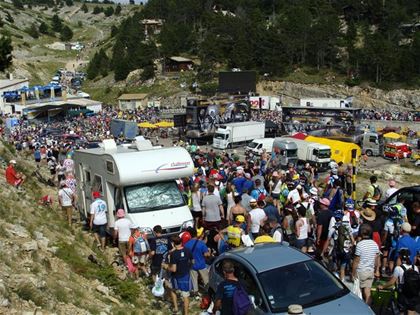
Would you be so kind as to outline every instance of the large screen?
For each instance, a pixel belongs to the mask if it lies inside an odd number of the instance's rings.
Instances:
[[[219,92],[229,93],[234,94],[246,94],[250,92],[256,92],[256,71],[234,71],[232,72],[219,72]]]

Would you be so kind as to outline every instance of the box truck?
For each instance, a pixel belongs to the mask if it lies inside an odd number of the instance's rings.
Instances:
[[[352,98],[350,97],[345,99],[325,98],[304,98],[300,99],[300,106],[307,107],[311,107],[332,108],[351,108],[352,106]]]
[[[109,230],[114,227],[116,211],[121,208],[125,210],[127,216],[133,223],[138,224],[147,234],[154,235],[152,230],[155,225],[161,225],[166,234],[180,233],[183,228],[192,226],[193,222],[190,210],[176,181],[181,178],[190,177],[193,173],[193,162],[189,154],[185,149],[180,147],[160,148],[153,147],[149,140],[140,140],[139,136],[134,143],[117,146],[114,140],[104,140],[101,148],[76,150],[74,156],[75,174],[78,181],[77,192],[78,207],[82,215],[88,216],[90,206],[93,201],[91,196],[93,191],[99,191],[108,208],[107,217]]]
[[[296,144],[292,141],[282,138],[275,138],[273,143],[272,156],[270,162],[270,166],[274,168],[287,168],[288,164],[291,163],[296,166],[298,159],[297,153],[298,149]]]
[[[361,154],[361,148],[357,144],[351,143],[341,141],[318,137],[312,136],[308,136],[304,139],[307,141],[323,144],[330,146],[331,150],[331,159],[337,163],[341,162],[346,163],[351,163],[352,159],[352,150],[355,149],[356,151],[356,157],[359,158]]]
[[[135,138],[138,134],[138,128],[137,123],[136,121],[132,121],[117,119],[112,119],[110,125],[110,130],[112,135],[116,138],[118,138],[123,137],[124,139],[131,140],[135,139]]]
[[[234,144],[242,142],[250,141],[259,138],[263,138],[265,133],[265,122],[246,121],[248,122],[240,122],[227,124],[219,126],[214,135],[213,142],[213,147],[220,149],[232,148]]]
[[[294,142],[297,146],[297,150],[298,164],[302,164],[309,163],[312,165],[317,165],[318,169],[322,171],[327,170],[330,162],[331,150],[330,146],[314,142],[292,138],[284,137],[283,139]]]
[[[274,138],[261,138],[259,139],[255,139],[246,146],[245,151],[247,152],[251,152],[255,155],[261,155],[264,149],[267,153],[271,153],[272,151],[273,146]]]

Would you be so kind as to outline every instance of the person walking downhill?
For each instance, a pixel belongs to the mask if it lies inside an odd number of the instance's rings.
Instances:
[[[58,193],[58,201],[60,206],[61,206],[65,216],[66,216],[69,226],[73,225],[72,224],[73,204],[74,206],[76,196],[74,192],[66,185],[65,181],[61,181],[60,184],[60,189]]]
[[[125,262],[128,256],[128,243],[131,233],[130,227],[132,223],[129,219],[125,217],[125,213],[124,209],[118,209],[116,215],[118,219],[115,223],[114,230],[114,239],[118,241],[118,247],[120,254],[123,258]]]
[[[106,235],[107,215],[107,206],[105,202],[100,198],[102,194],[98,191],[94,191],[92,194],[94,201],[90,207],[90,229],[94,231],[95,238],[101,250],[105,250]]]

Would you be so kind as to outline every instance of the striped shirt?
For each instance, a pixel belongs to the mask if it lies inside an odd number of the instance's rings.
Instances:
[[[367,240],[362,240],[358,243],[357,243],[355,251],[355,255],[360,257],[360,261],[357,270],[358,271],[374,270],[376,255],[380,253],[378,246],[373,240],[369,239]]]

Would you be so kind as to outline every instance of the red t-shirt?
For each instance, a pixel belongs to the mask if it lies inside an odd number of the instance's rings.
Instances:
[[[5,176],[6,174],[6,180],[9,184],[14,185],[15,185],[16,181],[18,180],[16,172],[13,166],[11,165],[9,165],[6,170]]]

